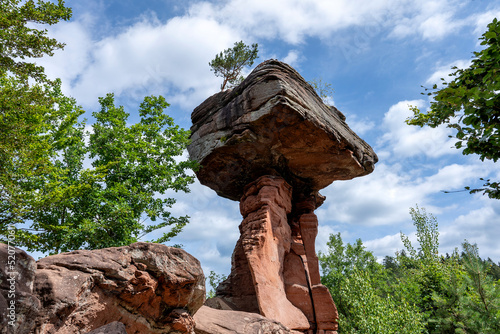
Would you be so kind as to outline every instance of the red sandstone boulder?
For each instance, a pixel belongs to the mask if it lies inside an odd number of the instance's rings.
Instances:
[[[125,325],[124,324],[120,322],[115,321],[85,334],[127,334]]]
[[[33,294],[33,287],[35,276],[36,264],[34,259],[22,250],[6,244],[0,243],[0,333],[5,334],[9,333],[24,334],[32,333],[35,326],[35,321],[40,309],[40,302],[37,297]]]
[[[128,246],[88,251],[82,250],[50,256],[38,261],[35,283],[35,291],[42,303],[43,311],[37,320],[37,334],[67,334],[86,333],[115,321],[119,321],[125,325],[128,334],[151,333],[193,333],[194,323],[192,316],[203,304],[205,297],[204,276],[198,260],[182,250],[152,243],[136,243]]]
[[[203,305],[194,316],[196,322],[195,333],[198,334],[290,334],[294,333],[280,323],[262,316],[258,314],[238,311],[213,309]]]

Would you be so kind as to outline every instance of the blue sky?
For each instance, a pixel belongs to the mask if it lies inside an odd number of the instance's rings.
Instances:
[[[318,79],[331,84],[333,89],[332,103],[347,116],[347,123],[374,148],[380,159],[373,174],[350,181],[335,182],[321,192],[328,198],[317,211],[320,223],[316,249],[325,250],[329,234],[340,232],[346,242],[352,242],[359,238],[378,256],[392,255],[403,247],[400,241],[400,231],[415,238],[408,208],[418,206],[437,216],[440,232],[440,251],[449,253],[465,239],[479,246],[480,255],[500,262],[500,202],[462,192],[446,194],[441,190],[459,190],[468,185],[479,185],[479,176],[500,179],[499,166],[489,162],[482,163],[476,156],[464,156],[453,147],[452,132],[446,128],[429,129],[407,126],[403,121],[410,115],[409,104],[426,108],[429,100],[421,94],[421,85],[429,87],[448,74],[452,66],[467,67],[474,51],[480,48],[478,39],[495,16],[500,18],[500,1],[408,0],[226,0],[222,1],[168,0],[89,0],[83,1],[69,0],[66,4],[74,9],[73,19],[48,28],[51,34],[68,46],[64,50],[40,61],[50,76],[62,78],[65,93],[76,98],[88,113],[87,118],[97,109],[97,98],[111,91],[131,115],[131,122],[137,121],[137,107],[145,95],[163,95],[171,105],[167,112],[185,129],[191,126],[190,115],[194,107],[219,90],[221,79],[214,76],[207,64],[217,53],[239,41],[259,44],[260,56],[255,65],[269,58],[276,58],[290,64],[307,80]],[[239,234],[238,226],[241,221],[238,203],[217,197],[212,190],[195,183],[190,194],[168,193],[177,199],[173,214],[191,216],[191,222],[173,242],[183,244],[185,249],[199,259],[206,272],[229,273],[231,254]]]

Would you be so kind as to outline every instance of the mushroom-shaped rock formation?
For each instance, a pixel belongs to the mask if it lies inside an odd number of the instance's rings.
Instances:
[[[258,313],[268,318],[279,321],[290,329],[311,333],[333,333],[337,328],[338,317],[335,305],[326,287],[321,285],[315,245],[318,223],[314,210],[322,204],[325,198],[317,192],[337,180],[346,180],[371,173],[378,159],[372,148],[355,134],[345,123],[345,117],[334,107],[325,105],[310,85],[290,66],[276,60],[268,60],[259,65],[239,86],[212,96],[195,109],[192,115],[191,144],[188,148],[191,158],[198,161],[202,167],[196,173],[200,182],[216,191],[220,196],[239,201],[243,220],[240,226],[241,235],[233,253],[231,275],[217,288],[217,296],[234,310]]]
[[[283,177],[295,189],[299,189],[303,192],[314,192],[326,187],[335,180],[346,180],[368,174],[373,171],[377,158],[371,147],[357,136],[345,123],[345,117],[334,107],[325,105],[310,85],[292,68],[286,64],[275,60],[270,60],[261,64],[236,88],[213,95],[196,108],[192,114],[192,142],[189,148],[190,157],[200,162],[203,167],[197,174],[201,183],[213,189],[221,196],[236,200],[240,199],[246,185],[263,175],[277,175]]]

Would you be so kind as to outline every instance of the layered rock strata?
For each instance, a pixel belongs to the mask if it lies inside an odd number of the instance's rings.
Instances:
[[[313,330],[336,330],[338,316],[336,308],[328,290],[320,282],[318,260],[314,247],[318,224],[316,216],[313,212],[316,207],[316,201],[313,196],[298,203],[292,203],[292,188],[283,178],[275,176],[263,176],[248,185],[240,203],[240,209],[244,219],[240,226],[241,235],[233,254],[231,275],[217,288],[217,296],[225,301],[232,309],[258,313],[270,319],[274,319],[291,329],[304,331]]]
[[[277,320],[286,326],[293,329],[308,329],[310,326],[307,318],[287,297],[283,281],[285,257],[290,251],[291,239],[291,230],[287,217],[292,208],[291,199],[291,188],[282,178],[264,176],[249,185],[240,203],[240,209],[244,219],[240,227],[241,236],[237,243],[232,264],[232,271],[229,277],[217,291],[217,295],[226,300],[240,310],[257,312],[268,318]],[[242,292],[239,288],[247,286]]]
[[[261,64],[238,86],[233,89],[218,93],[210,97],[196,108],[192,113],[191,144],[188,149],[191,158],[201,163],[202,167],[196,174],[201,183],[215,190],[220,196],[239,201],[247,184],[264,175],[273,175],[282,176],[300,194],[314,193],[327,186],[336,180],[347,180],[371,173],[378,159],[371,147],[354,133],[348,126],[342,113],[334,107],[325,105],[310,85],[289,65],[275,60],[270,60]]]
[[[310,334],[331,334],[336,330],[338,317],[335,305],[326,287],[320,284],[319,267],[314,245],[318,229],[318,221],[314,211],[325,199],[318,191],[336,180],[346,180],[371,173],[378,159],[372,148],[355,134],[347,125],[341,112],[334,107],[325,105],[309,84],[290,66],[275,60],[269,60],[259,65],[239,86],[212,96],[195,109],[192,115],[192,143],[188,148],[191,158],[198,161],[202,167],[196,173],[201,183],[215,190],[220,196],[239,201],[243,221],[240,226],[241,235],[233,253],[231,275],[217,288],[217,296],[224,305],[234,310],[258,313],[266,317],[280,322],[291,329]]]
[[[50,256],[36,262],[23,251],[16,248],[19,274],[16,276],[17,306],[14,317],[15,323],[1,328],[0,333],[33,334],[75,334],[125,331],[130,334],[147,333],[193,334],[195,325],[193,315],[203,305],[205,298],[205,280],[199,261],[183,250],[152,243],[135,243],[129,246],[117,247],[95,250],[82,250]],[[8,299],[8,291],[3,288],[9,273],[0,271],[0,281],[2,289],[0,296],[0,315],[10,312],[2,304],[2,299]],[[0,258],[5,257],[9,251],[0,243]]]

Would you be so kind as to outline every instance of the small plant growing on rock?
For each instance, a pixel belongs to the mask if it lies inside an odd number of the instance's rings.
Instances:
[[[234,47],[226,49],[215,57],[209,64],[216,76],[225,78],[221,86],[221,92],[225,89],[228,84],[232,85],[236,85],[242,81],[241,71],[246,66],[251,66],[256,58],[258,58],[258,44],[253,44],[249,46],[240,41],[241,42],[235,42]]]

